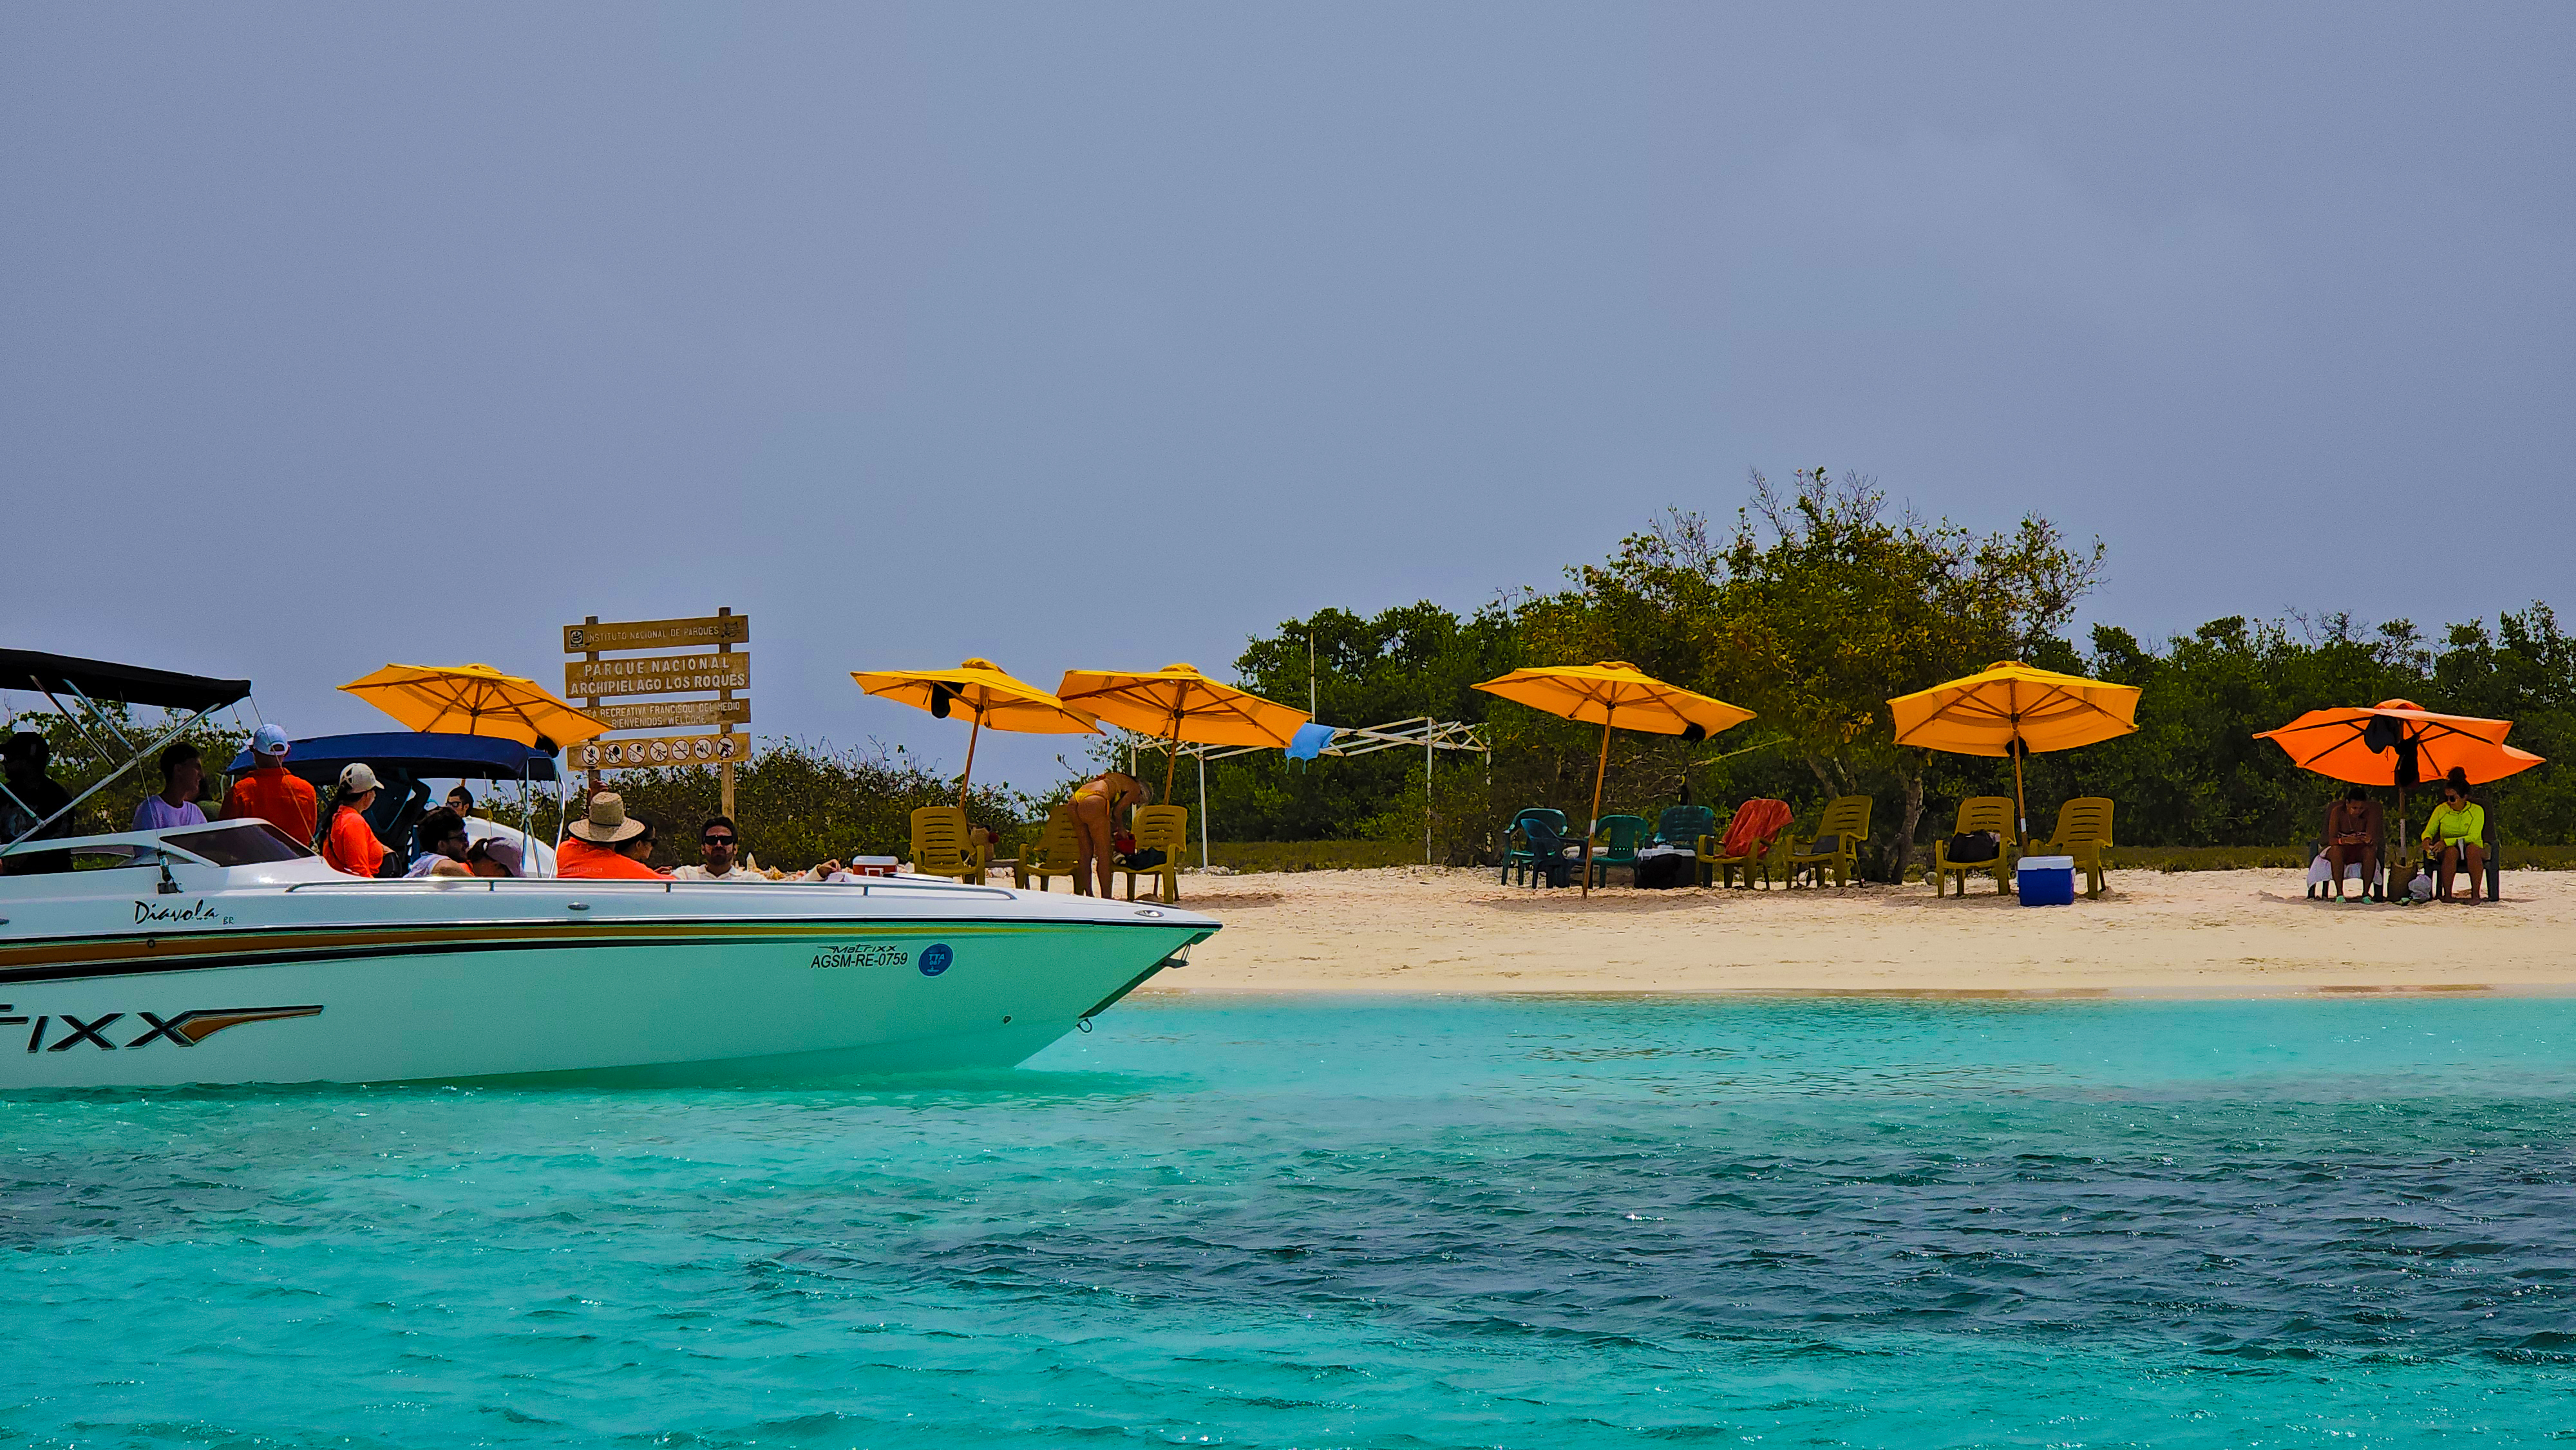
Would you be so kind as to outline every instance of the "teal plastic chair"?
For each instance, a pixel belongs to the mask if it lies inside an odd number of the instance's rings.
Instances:
[[[1530,847],[1523,823],[1535,819],[1545,824],[1554,838],[1561,839],[1565,832],[1566,819],[1563,812],[1550,808],[1527,808],[1516,814],[1505,833],[1505,848],[1500,881],[1505,884],[1512,883],[1516,869],[1523,881],[1537,866],[1540,857]]]
[[[1655,833],[1655,843],[1695,850],[1699,836],[1715,834],[1715,818],[1712,808],[1696,806],[1678,806],[1663,810],[1660,814]]]
[[[1602,818],[1596,825],[1595,834],[1607,837],[1606,846],[1595,850],[1591,858],[1592,884],[1597,887],[1604,883],[1607,869],[1614,866],[1627,866],[1633,869],[1637,864],[1636,849],[1649,838],[1653,825],[1641,817],[1630,815],[1610,815]]]

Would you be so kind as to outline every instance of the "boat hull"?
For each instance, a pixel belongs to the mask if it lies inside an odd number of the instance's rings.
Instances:
[[[760,1064],[859,1072],[1003,1068],[1021,1062],[1147,978],[1216,924],[1175,911],[1043,920],[929,914],[831,919],[682,918],[629,910],[597,888],[599,919],[296,924],[23,946],[1,957],[0,1091],[223,1083],[368,1082],[603,1071],[693,1075],[727,1063],[738,1073]],[[787,906],[789,887],[758,893],[762,907]]]

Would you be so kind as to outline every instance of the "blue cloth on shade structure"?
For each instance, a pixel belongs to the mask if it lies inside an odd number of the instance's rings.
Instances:
[[[1286,758],[1311,761],[1330,745],[1336,733],[1333,728],[1310,722],[1299,727],[1291,742],[1285,749]]]

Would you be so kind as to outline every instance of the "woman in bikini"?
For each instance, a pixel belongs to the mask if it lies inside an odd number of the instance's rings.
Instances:
[[[1105,899],[1111,895],[1111,880],[1116,861],[1114,844],[1117,822],[1133,807],[1151,802],[1150,788],[1122,772],[1109,771],[1077,785],[1070,802],[1077,852],[1073,881],[1077,894],[1095,894]]]

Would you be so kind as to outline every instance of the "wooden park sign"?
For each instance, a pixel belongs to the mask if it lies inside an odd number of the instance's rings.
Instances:
[[[709,649],[720,646],[749,643],[749,616],[724,613],[702,618],[610,623],[593,621],[563,627],[565,653],[659,649]]]
[[[726,733],[643,737],[599,738],[571,748],[570,759],[575,768],[596,770],[726,764],[741,758],[749,736]]]
[[[595,698],[634,695],[660,695],[685,692],[747,690],[750,685],[748,655],[716,652],[569,661],[565,667],[565,692],[568,697]]]
[[[562,628],[564,652],[583,657],[566,661],[564,693],[610,725],[612,733],[576,747],[568,754],[573,766],[589,771],[593,790],[603,770],[712,765],[720,771],[722,813],[734,812],[734,763],[749,754],[750,738],[733,727],[749,723],[749,656],[750,618],[725,608],[708,617],[603,623],[595,617]],[[692,725],[718,726],[713,734],[679,735],[661,733]],[[675,695],[715,696],[692,699],[637,698]],[[628,731],[657,732],[640,738],[615,734]]]
[[[750,701],[738,699],[662,701],[600,704],[588,711],[617,731],[640,730],[671,730],[690,726],[747,724],[750,719]]]

